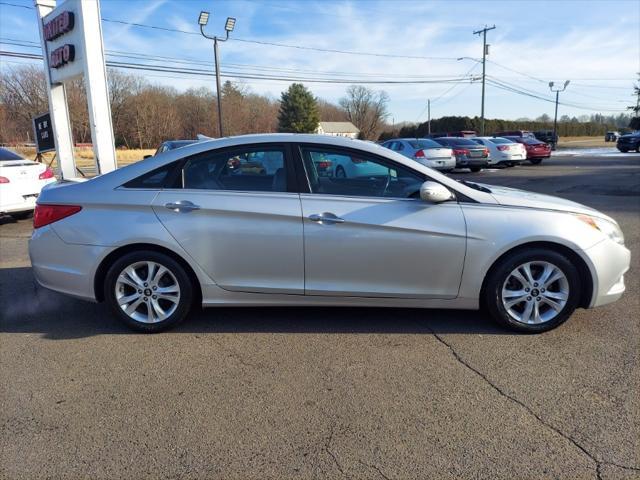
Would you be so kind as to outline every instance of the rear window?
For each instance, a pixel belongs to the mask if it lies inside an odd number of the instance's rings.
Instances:
[[[437,142],[448,145],[461,146],[472,146],[476,147],[479,145],[474,141],[469,139],[463,138],[445,137],[437,138]]]
[[[497,137],[495,138],[491,138],[490,141],[495,144],[509,144],[514,143],[513,141],[506,138]]]
[[[432,140],[428,139],[420,139],[416,140],[412,140],[408,142],[413,148],[429,149],[430,148],[440,148],[442,145]]]
[[[23,160],[23,158],[17,154],[9,150],[4,148],[0,148],[0,161],[21,160]]]

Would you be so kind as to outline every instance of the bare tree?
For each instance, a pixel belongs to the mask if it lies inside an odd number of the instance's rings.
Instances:
[[[388,95],[383,91],[376,92],[360,85],[351,85],[346,92],[346,97],[342,98],[339,103],[346,112],[348,118],[360,131],[360,138],[373,140],[377,139],[383,125],[384,120],[388,115],[387,107],[389,99]]]

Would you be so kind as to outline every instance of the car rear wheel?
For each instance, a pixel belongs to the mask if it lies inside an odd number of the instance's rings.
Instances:
[[[140,251],[127,254],[116,261],[107,272],[104,285],[104,297],[118,318],[131,328],[138,331],[149,333],[159,332],[174,326],[183,320],[189,312],[193,297],[193,286],[189,277],[184,268],[172,258],[162,253],[151,251]]]
[[[478,172],[482,170],[482,167],[470,167],[470,171],[475,173]]]
[[[540,164],[541,163],[543,159],[541,158],[534,158],[529,160],[531,164],[536,165]]]
[[[554,251],[542,249],[534,249],[515,253],[502,261],[493,271],[487,280],[484,301],[493,318],[503,326],[522,332],[537,333],[553,329],[568,319],[577,307],[580,295],[580,278],[576,267],[564,256]]]

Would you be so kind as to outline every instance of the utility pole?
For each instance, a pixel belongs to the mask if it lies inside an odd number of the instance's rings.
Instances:
[[[228,17],[225,24],[225,30],[226,34],[225,38],[220,38],[217,36],[209,36],[204,33],[204,26],[207,25],[210,13],[205,11],[202,11],[199,16],[198,21],[200,28],[201,34],[206,38],[214,41],[214,49],[215,71],[216,78],[217,98],[218,121],[219,127],[219,136],[224,137],[223,128],[221,97],[220,74],[219,61],[218,42],[228,41],[230,32],[235,28],[236,19],[232,17]]]
[[[487,32],[496,28],[494,24],[491,28],[486,26],[482,29],[472,33],[480,35],[481,33],[483,37],[483,46],[482,69],[482,88],[481,111],[481,136],[485,136],[485,112],[484,114],[485,106],[485,87],[486,65],[487,45],[486,40],[486,36]]]
[[[559,99],[559,93],[565,90],[571,80],[566,80],[561,88],[554,89],[554,82],[549,82],[549,87],[551,91],[556,93],[555,108],[554,123],[553,138],[552,149],[555,150],[558,139],[557,132],[557,119]]]
[[[428,106],[427,104],[428,112],[428,135],[431,135],[431,120],[430,103],[430,99],[428,99]]]

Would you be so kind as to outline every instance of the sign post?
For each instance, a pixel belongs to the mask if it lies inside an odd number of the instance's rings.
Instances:
[[[49,56],[49,50],[47,47],[47,43],[44,38],[43,23],[40,19],[50,13],[54,8],[56,4],[56,0],[36,0],[35,4],[38,16],[39,29],[43,52],[43,56],[45,64],[45,77],[47,85],[49,108],[54,133],[56,149],[61,178],[71,178],[76,177],[73,144],[71,130],[71,126],[65,87],[63,83],[53,83],[50,74],[50,70],[48,62]]]
[[[73,158],[73,146],[70,121],[64,84],[68,81],[79,78],[84,78],[95,161],[98,174],[109,172],[116,169],[116,159],[103,44],[99,0],[66,0],[56,7],[56,0],[34,0],[38,14],[38,20],[45,64],[45,73],[48,85],[50,109],[55,141],[62,178],[74,178],[76,169]]]

